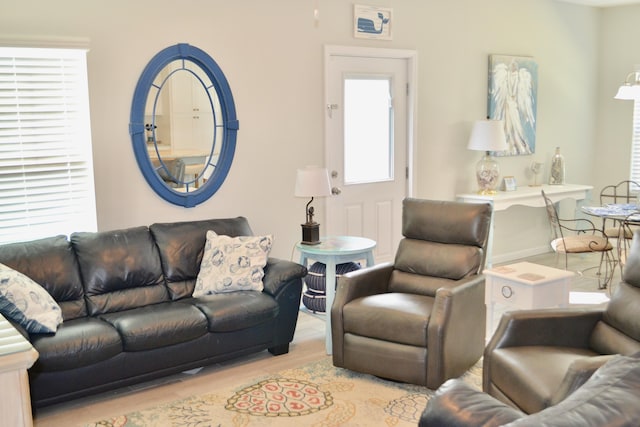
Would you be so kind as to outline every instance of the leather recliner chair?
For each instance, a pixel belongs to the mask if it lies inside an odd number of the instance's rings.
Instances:
[[[479,204],[411,199],[404,199],[403,204],[403,238],[399,244],[394,263],[386,263],[348,273],[340,278],[331,312],[333,360],[335,366],[394,380],[421,385],[434,389],[441,385],[446,379],[459,376],[479,360],[485,345],[486,311],[484,300],[484,277],[480,273],[484,265],[492,211],[491,204]]]
[[[636,427],[640,418],[640,354],[629,356],[616,356],[598,369],[584,384],[562,401],[539,412],[528,415],[472,387],[461,379],[452,379],[444,383],[429,401],[419,421],[419,427],[475,427],[479,426],[488,427],[606,427]]]
[[[577,308],[512,311],[504,314],[496,331],[485,349],[483,363],[483,390],[498,399],[528,414],[536,413],[559,402],[583,384],[597,368],[617,354],[630,355],[640,351],[640,242],[640,234],[636,232],[633,239],[631,249],[623,272],[622,281],[615,289],[610,301],[605,308]]]

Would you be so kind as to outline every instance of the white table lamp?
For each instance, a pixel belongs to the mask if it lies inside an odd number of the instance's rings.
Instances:
[[[502,120],[477,120],[473,127],[467,148],[471,150],[485,151],[485,154],[477,164],[476,169],[476,176],[479,189],[477,193],[489,195],[495,194],[498,181],[500,175],[498,163],[491,155],[491,151],[504,151],[508,148],[504,131],[504,125]]]
[[[310,197],[311,199],[306,206],[306,221],[302,226],[302,244],[314,245],[320,243],[319,234],[319,223],[313,221],[314,209],[311,205],[315,197],[331,196],[331,187],[328,170],[317,166],[307,166],[303,169],[298,169],[296,177],[295,192],[295,197]]]

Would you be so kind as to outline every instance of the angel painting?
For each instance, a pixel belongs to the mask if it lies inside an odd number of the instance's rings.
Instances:
[[[503,120],[508,149],[495,155],[520,155],[533,154],[535,150],[536,108],[537,84],[537,65],[531,57],[504,56],[500,55],[490,55],[489,66],[489,118]]]

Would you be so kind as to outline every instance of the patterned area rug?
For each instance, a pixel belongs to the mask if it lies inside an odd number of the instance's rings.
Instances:
[[[381,425],[399,427],[417,425],[420,416],[433,392],[425,387],[398,383],[334,367],[328,358],[297,368],[284,370],[273,376],[258,379],[233,389],[216,391],[156,406],[88,424],[87,427],[155,427],[182,426],[197,427],[212,426],[229,427],[252,426],[358,426]],[[481,390],[481,360],[464,375],[462,379]]]

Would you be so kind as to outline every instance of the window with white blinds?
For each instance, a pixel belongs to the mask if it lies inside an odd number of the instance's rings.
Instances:
[[[97,228],[91,147],[86,60],[86,51],[82,49],[0,48],[0,243],[28,240],[76,231],[95,231]]]
[[[634,100],[634,106],[632,138],[631,162],[630,173],[630,180],[637,182],[640,182],[640,100]]]

